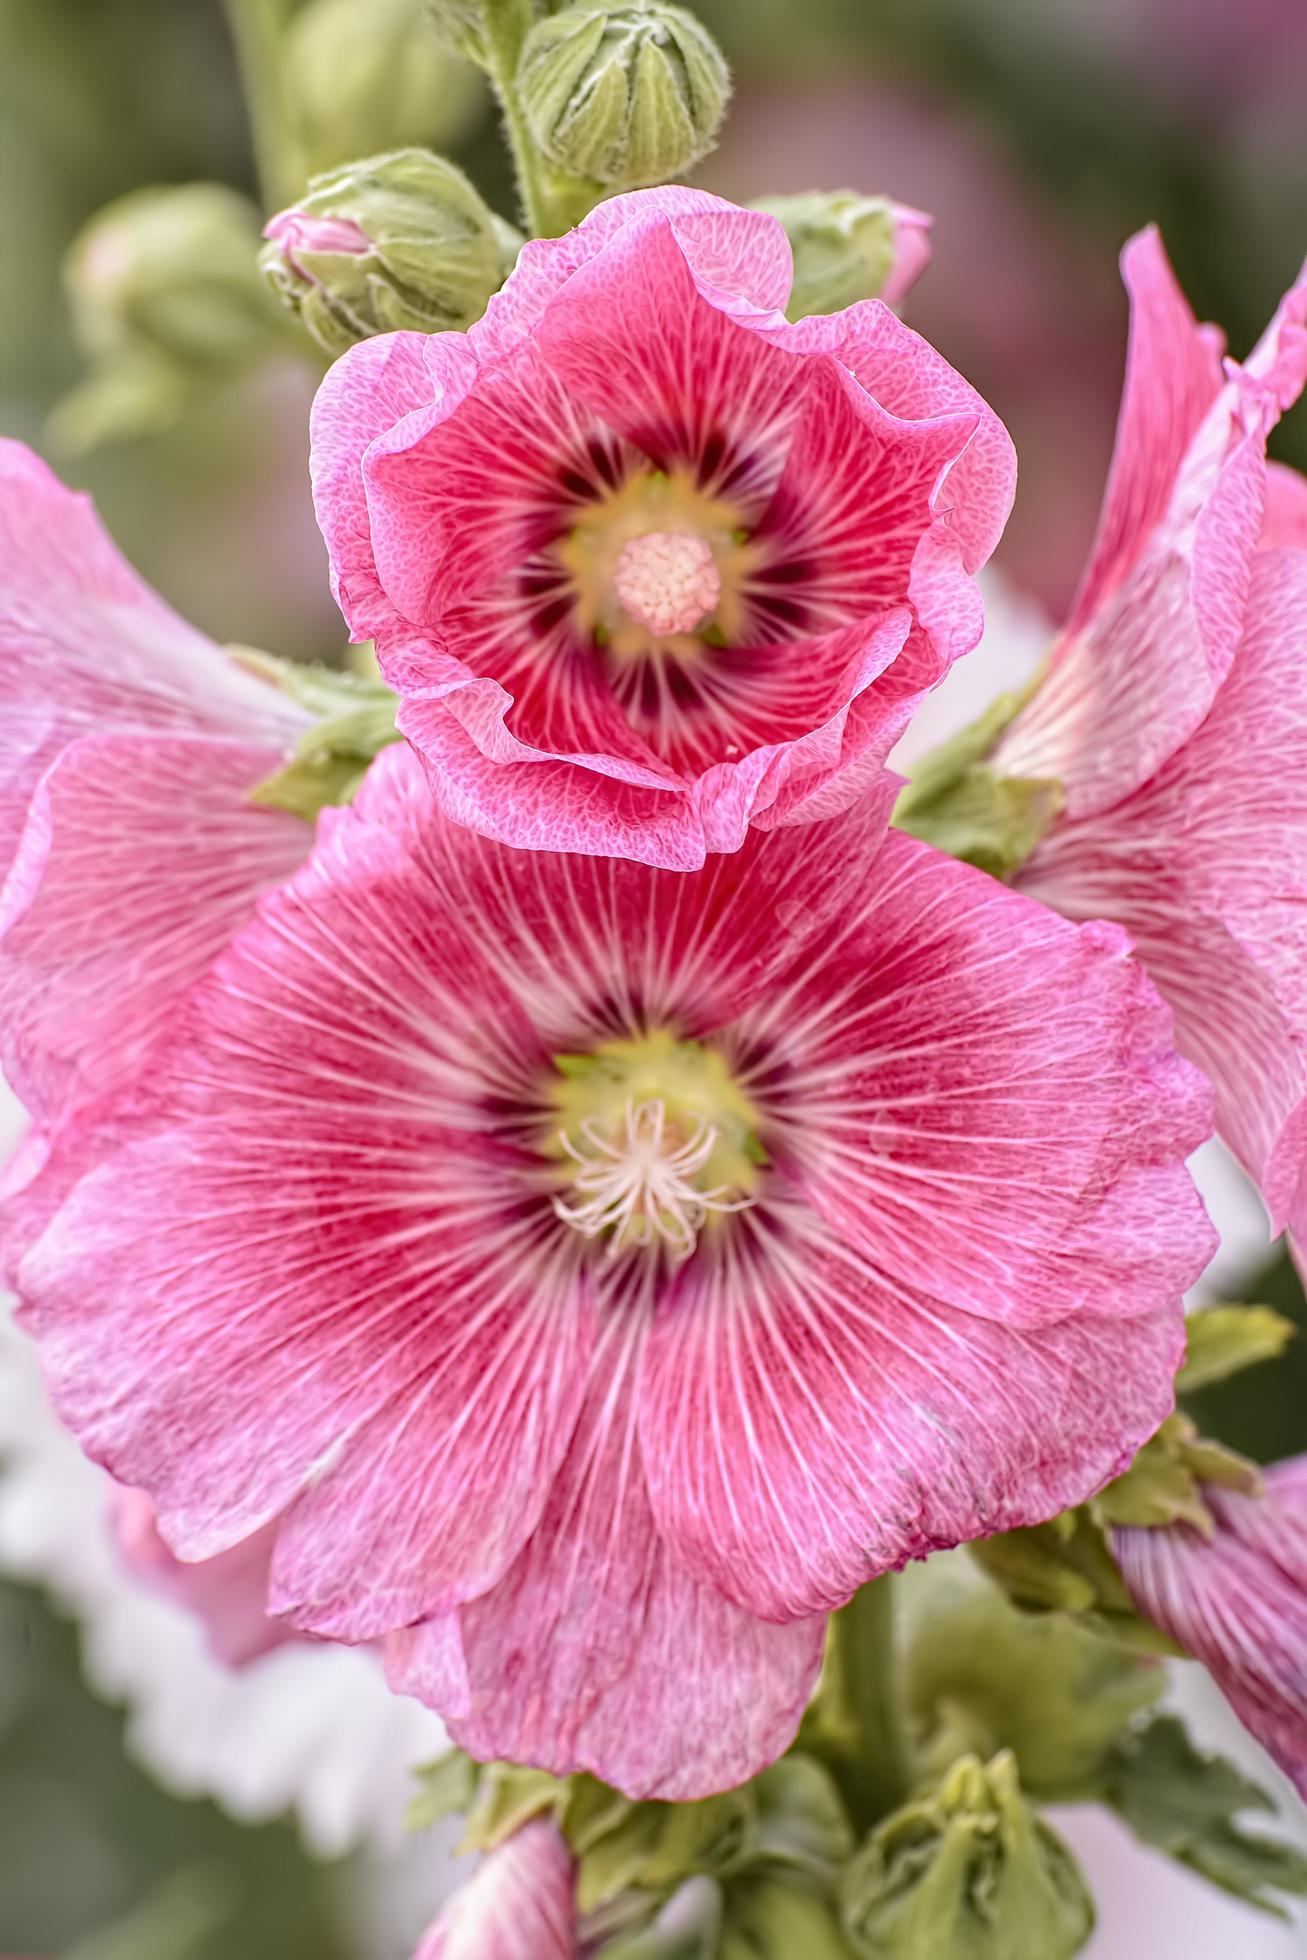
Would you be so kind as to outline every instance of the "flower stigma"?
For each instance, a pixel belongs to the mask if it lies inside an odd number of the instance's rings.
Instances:
[[[696,1042],[679,1040],[663,1029],[641,1037],[603,1043],[588,1054],[555,1056],[557,1079],[549,1084],[549,1100],[559,1123],[545,1141],[564,1184],[552,1197],[556,1215],[587,1238],[606,1239],[609,1258],[635,1247],[659,1248],[678,1261],[694,1252],[700,1233],[721,1217],[754,1204],[766,1156],[757,1136],[758,1118],[719,1053]]]

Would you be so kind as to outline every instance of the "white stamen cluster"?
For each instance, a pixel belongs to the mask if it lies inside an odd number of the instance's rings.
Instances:
[[[716,608],[721,595],[721,577],[711,545],[702,535],[686,531],[651,531],[629,541],[618,559],[613,576],[615,593],[627,615],[659,637],[693,634]]]
[[[718,1131],[701,1117],[684,1137],[669,1124],[663,1100],[629,1101],[615,1128],[590,1117],[579,1126],[579,1143],[560,1131],[561,1146],[578,1167],[572,1187],[585,1201],[575,1204],[554,1197],[556,1215],[590,1238],[611,1232],[610,1258],[631,1246],[648,1246],[661,1238],[678,1258],[690,1256],[708,1213],[742,1210],[754,1201],[722,1185],[704,1192],[696,1182],[718,1144]]]

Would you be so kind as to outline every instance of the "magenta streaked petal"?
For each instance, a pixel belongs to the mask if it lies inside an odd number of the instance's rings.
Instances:
[[[412,1960],[575,1960],[581,1951],[577,1929],[573,1859],[560,1833],[551,1822],[537,1820],[527,1825],[483,1858],[475,1874],[456,1892],[422,1940]]]

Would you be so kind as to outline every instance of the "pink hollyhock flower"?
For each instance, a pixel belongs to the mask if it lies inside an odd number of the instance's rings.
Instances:
[[[308,1631],[353,1642],[389,1635],[393,1678],[447,1714],[454,1738],[476,1755],[597,1773],[631,1794],[691,1798],[745,1779],[789,1744],[820,1665],[824,1615],[873,1575],[937,1547],[1053,1515],[1118,1472],[1168,1412],[1184,1330],[1177,1300],[1213,1242],[1182,1160],[1207,1131],[1206,1085],[1171,1049],[1168,1016],[1114,926],[1080,928],[885,826],[893,784],[828,824],[756,837],[693,879],[623,861],[503,850],[442,817],[410,752],[383,754],[351,811],[323,815],[315,854],[219,957],[158,1055],[134,1137],[82,1181],[19,1272],[59,1409],[87,1450],[155,1502],[164,1536],[183,1559],[210,1558],[279,1517],[270,1608]]]
[[[741,845],[747,830],[831,815],[863,793],[920,698],[980,636],[981,606],[971,575],[993,549],[1010,506],[1016,463],[999,420],[952,368],[879,301],[791,325],[781,315],[793,275],[788,242],[777,219],[676,187],[609,199],[564,239],[530,243],[484,318],[465,335],[383,334],[348,350],[322,383],[313,414],[313,484],[336,593],[354,635],[376,640],[384,674],[404,697],[399,724],[426,762],[440,805],[461,823],[514,845],[620,856],[683,871]]]
[[[1065,811],[1018,877],[1020,887],[1072,918],[1108,917],[1124,924],[1176,1017],[1178,1044],[1214,1081],[1218,1129],[1262,1190],[1276,1230],[1307,1222],[1307,552],[1258,546],[1304,536],[1302,485],[1265,465],[1265,434],[1307,376],[1307,273],[1289,295],[1250,361],[1221,370],[1213,329],[1197,327],[1152,232],[1127,247],[1125,266],[1134,306],[1130,361],[1117,447],[1093,561],[1044,685],[998,746],[996,764],[1012,774],[1060,778],[1065,787]]]
[[[270,1525],[211,1559],[188,1565],[176,1559],[159,1533],[152,1504],[145,1492],[114,1486],[110,1498],[110,1522],[118,1552],[133,1575],[193,1614],[203,1627],[210,1652],[219,1663],[230,1668],[241,1668],[296,1636],[294,1630],[269,1617],[267,1610],[268,1579],[276,1525]]]
[[[573,1859],[563,1838],[552,1823],[535,1820],[483,1858],[472,1878],[452,1897],[422,1941],[413,1960],[575,1960],[580,1951],[577,1933]]]
[[[287,876],[306,854],[311,832],[292,816],[250,804],[249,791],[280,766],[307,722],[303,713],[176,616],[131,570],[102,529],[88,500],[69,491],[22,444],[0,441],[0,700],[0,1065],[40,1126],[23,1174],[38,1166],[60,1124],[134,1080],[179,998],[251,911],[259,891]]]
[[[1112,1540],[1125,1582],[1139,1610],[1209,1670],[1242,1721],[1307,1799],[1307,1456],[1296,1457],[1268,1469],[1261,1496],[1205,1486],[1203,1496],[1217,1527],[1210,1539],[1185,1523],[1154,1529],[1116,1528]]]

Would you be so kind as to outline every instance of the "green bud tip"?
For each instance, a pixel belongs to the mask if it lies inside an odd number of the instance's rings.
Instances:
[[[643,3],[602,8],[576,6],[534,24],[523,45],[518,74],[522,102],[532,136],[548,160],[569,174],[619,190],[657,183],[686,172],[713,147],[730,93],[730,74],[723,55],[706,29],[685,9],[647,0]]]
[[[463,173],[448,161],[422,149],[404,149],[349,164],[313,179],[303,200],[269,220],[260,265],[273,290],[333,356],[373,334],[401,328],[429,332],[466,328],[479,318],[515,260],[521,237],[492,212]]]
[[[819,192],[758,200],[755,207],[776,217],[786,229],[794,256],[795,274],[788,314],[791,319],[837,312],[857,302],[878,297],[897,305],[927,263],[931,254],[928,235],[931,220],[924,214],[886,199],[845,190],[831,193]]]

